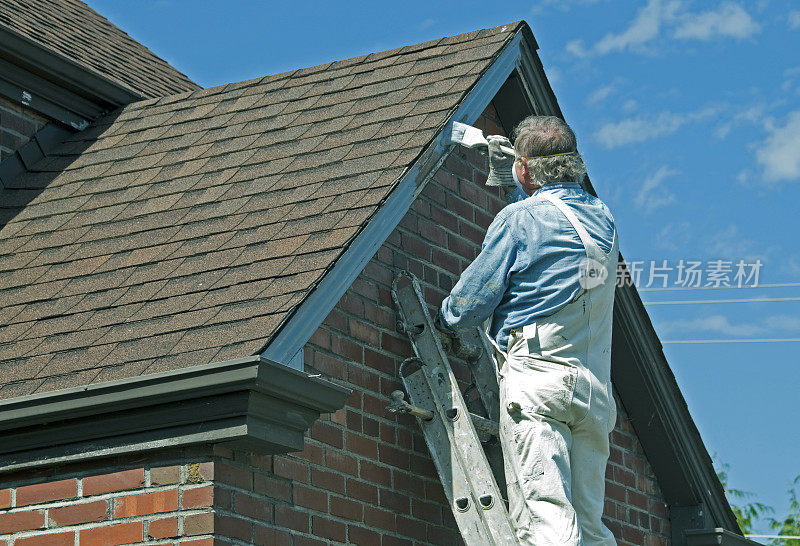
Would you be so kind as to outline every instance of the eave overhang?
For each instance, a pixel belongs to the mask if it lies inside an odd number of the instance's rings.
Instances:
[[[213,443],[271,454],[303,450],[304,433],[320,415],[341,409],[352,390],[256,356],[234,360],[192,367],[185,369],[102,383],[0,401],[0,473],[47,465],[192,444]]]
[[[52,51],[6,27],[0,26],[0,94],[15,103],[23,105],[76,130],[80,130],[101,115],[119,107],[144,98],[141,94],[125,86],[87,68],[64,56]]]

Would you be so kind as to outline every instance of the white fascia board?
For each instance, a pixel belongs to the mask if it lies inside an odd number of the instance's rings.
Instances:
[[[453,121],[471,124],[475,122],[515,68],[519,58],[522,44],[522,31],[518,32],[465,98],[454,114],[400,181],[381,207],[320,282],[261,355],[264,358],[302,370],[302,350],[304,346],[407,212],[430,178],[444,161],[453,147],[450,140]]]

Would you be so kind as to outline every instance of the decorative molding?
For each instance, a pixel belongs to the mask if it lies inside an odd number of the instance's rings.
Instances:
[[[45,393],[0,401],[0,473],[34,467],[190,444],[214,442],[258,451],[267,454],[303,450],[304,433],[321,414],[335,411],[342,407],[352,390],[253,355],[240,359]]]

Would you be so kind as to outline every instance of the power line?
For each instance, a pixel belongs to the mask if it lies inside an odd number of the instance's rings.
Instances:
[[[800,287],[800,283],[774,283],[770,284],[747,285],[739,286],[698,286],[676,287],[659,287],[637,288],[638,292],[655,291],[675,291],[698,290],[709,290],[732,289],[751,289],[764,288],[787,287]]]
[[[796,342],[800,342],[800,338],[777,338],[771,339],[766,338],[762,339],[725,339],[715,340],[711,339],[699,340],[664,340],[660,342],[663,344],[700,344],[723,343],[773,343]]]
[[[654,301],[642,302],[646,305],[679,305],[702,304],[733,303],[775,302],[800,301],[800,297],[783,297],[781,298],[754,298],[732,299],[706,300],[686,300],[664,301]]]
[[[746,534],[745,537],[748,538],[769,538],[792,539],[800,539],[800,536],[786,535],[766,535],[750,534]]]

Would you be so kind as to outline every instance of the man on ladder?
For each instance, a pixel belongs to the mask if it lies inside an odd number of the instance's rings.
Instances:
[[[442,304],[436,320],[437,327],[451,335],[484,323],[494,354],[500,392],[500,438],[504,456],[510,515],[520,544],[605,546],[617,544],[612,534],[602,522],[605,469],[609,452],[609,435],[617,418],[610,377],[612,316],[618,248],[614,219],[605,203],[583,190],[580,184],[586,172],[572,130],[558,117],[530,116],[515,129],[515,158],[504,154],[499,148],[512,145],[505,137],[489,137],[490,172],[488,185],[514,186],[517,181],[526,194],[512,192],[510,201],[517,200],[502,210],[488,228],[481,251]]]

